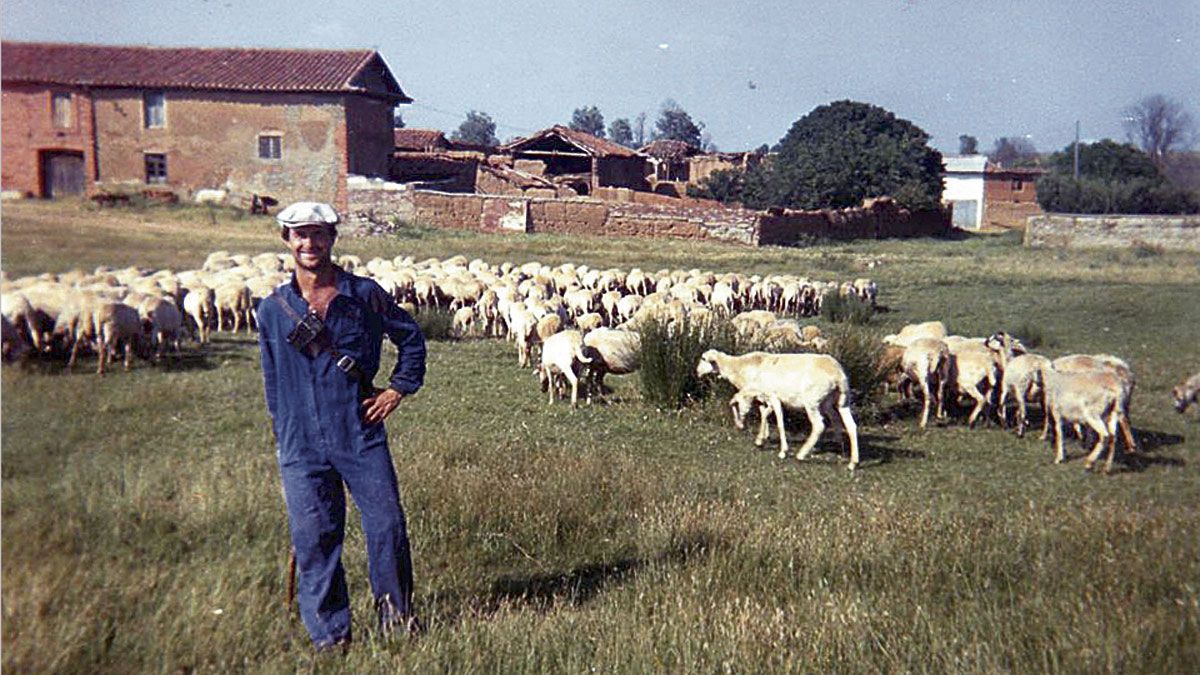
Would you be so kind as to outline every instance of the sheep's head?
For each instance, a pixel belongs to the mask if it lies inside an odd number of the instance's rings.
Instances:
[[[715,374],[720,372],[715,360],[716,350],[708,350],[702,354],[701,358],[697,366],[696,373],[698,377],[703,377],[710,374]]]
[[[735,427],[740,430],[744,429],[745,424],[745,419],[749,413],[755,402],[757,396],[745,390],[741,390],[734,394],[729,403]]]
[[[1177,412],[1183,413],[1194,399],[1196,399],[1198,391],[1190,391],[1183,385],[1173,387],[1172,394],[1174,406]]]

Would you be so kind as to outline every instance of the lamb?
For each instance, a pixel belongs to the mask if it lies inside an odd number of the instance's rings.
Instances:
[[[603,327],[604,323],[604,318],[600,313],[592,312],[578,317],[575,321],[576,328],[585,334],[589,332]]]
[[[901,368],[904,376],[920,385],[923,398],[923,407],[920,428],[926,428],[931,405],[936,404],[937,415],[938,419],[945,419],[945,387],[950,378],[951,355],[948,348],[941,340],[929,338],[918,338],[911,341],[904,349],[901,359]]]
[[[1120,377],[1112,371],[1065,372],[1052,368],[1043,372],[1046,389],[1047,413],[1053,420],[1055,439],[1055,463],[1063,463],[1066,459],[1063,443],[1063,421],[1086,425],[1097,433],[1097,442],[1085,463],[1085,469],[1090,470],[1107,443],[1109,451],[1104,473],[1110,473],[1115,454],[1115,441],[1121,402],[1125,395],[1125,386]]]
[[[769,417],[773,414],[774,408],[779,399],[775,396],[751,389],[743,389],[736,392],[731,398],[729,402],[733,416],[735,427],[740,430],[744,429],[745,420],[751,409],[756,409],[759,414],[759,429],[755,439],[755,447],[761,447],[769,435]]]
[[[796,456],[799,461],[808,457],[824,429],[823,414],[835,420],[833,413],[835,409],[850,441],[851,451],[849,470],[855,469],[859,463],[857,428],[849,407],[850,392],[849,381],[840,364],[830,356],[817,354],[773,354],[754,352],[741,356],[733,356],[711,349],[702,355],[696,371],[699,377],[715,374],[725,378],[740,390],[748,388],[769,395],[779,429],[781,449],[779,455],[781,459],[787,456],[788,448],[783,421],[783,407],[805,409],[813,429]]]
[[[530,366],[532,345],[536,338],[537,321],[532,314],[521,305],[515,303],[511,306],[508,322],[510,335],[516,343],[518,354],[518,364],[522,367]]]
[[[1037,391],[1040,395],[1040,400],[1044,416],[1046,408],[1045,386],[1043,372],[1051,367],[1050,359],[1030,352],[1015,357],[1007,363],[1002,375],[1001,392],[998,405],[1003,425],[1008,427],[1008,417],[1006,405],[1007,398],[1011,393],[1017,404],[1017,435],[1023,437],[1027,423],[1027,401]],[[1046,416],[1043,429],[1043,438],[1045,438],[1048,421]]]
[[[579,370],[581,366],[591,363],[592,359],[583,353],[583,335],[577,330],[567,330],[552,335],[545,340],[537,373],[543,390],[549,392],[549,404],[554,402],[557,375],[561,375],[571,384],[571,406],[577,405],[579,384]]]
[[[459,338],[462,338],[469,334],[475,322],[475,310],[473,306],[465,306],[457,309],[453,315],[452,328],[454,335]]]
[[[605,392],[604,378],[606,374],[622,375],[636,372],[640,366],[641,356],[641,337],[639,333],[605,328],[599,328],[583,334],[584,351],[593,361],[589,368],[588,391]]]
[[[1179,413],[1183,413],[1190,403],[1200,403],[1200,372],[1189,378],[1184,382],[1173,388],[1172,393],[1175,408]]]

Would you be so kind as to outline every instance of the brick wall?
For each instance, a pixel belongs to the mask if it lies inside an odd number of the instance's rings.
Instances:
[[[984,225],[991,227],[999,227],[1011,229],[1024,229],[1029,217],[1043,215],[1043,211],[1036,202],[1022,202],[1018,203],[1008,202],[989,202],[986,207],[984,215]]]
[[[1025,245],[1035,247],[1093,248],[1126,248],[1134,246],[1150,246],[1173,250],[1200,251],[1200,215],[1176,216],[1092,215],[1074,215],[1049,214],[1030,218],[1025,231]]]
[[[14,84],[5,86],[0,93],[0,107],[3,111],[0,124],[0,154],[4,158],[0,167],[0,189],[19,192],[27,196],[45,196],[44,187],[41,182],[40,152],[57,150],[83,153],[85,180],[89,186],[94,178],[95,162],[91,141],[92,99],[82,90],[66,88],[52,90],[44,87]],[[72,94],[72,126],[60,128],[55,126],[50,105],[52,91],[68,92]]]

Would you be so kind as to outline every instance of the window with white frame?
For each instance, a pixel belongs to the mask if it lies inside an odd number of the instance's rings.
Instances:
[[[54,92],[52,95],[51,105],[53,121],[54,126],[58,128],[70,128],[74,126],[73,103],[72,94],[68,92]]]
[[[144,124],[145,128],[160,128],[165,127],[165,94],[161,91],[149,91],[144,93],[143,97],[144,109]]]
[[[262,134],[258,136],[258,158],[263,159],[276,160],[281,159],[282,141],[282,136],[279,134]]]
[[[167,166],[167,159],[165,153],[144,153],[145,175],[145,182],[149,184],[166,184],[168,179]]]

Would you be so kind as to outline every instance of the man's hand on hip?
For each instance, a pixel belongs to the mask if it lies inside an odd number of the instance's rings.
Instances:
[[[363,420],[365,424],[376,424],[381,422],[395,410],[404,397],[403,393],[390,389],[377,390],[375,394],[362,402],[363,414]]]

